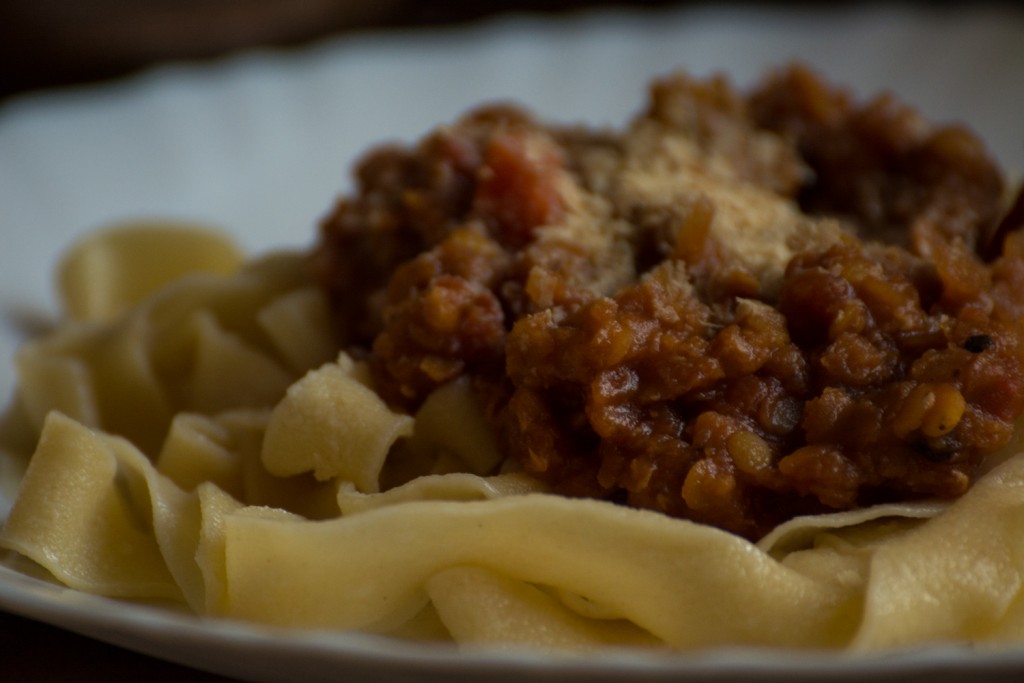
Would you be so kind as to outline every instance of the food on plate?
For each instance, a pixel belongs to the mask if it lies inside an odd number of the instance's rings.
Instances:
[[[327,218],[317,261],[349,343],[367,349],[376,387],[389,402],[413,411],[432,389],[467,374],[488,406],[503,453],[561,493],[617,500],[758,537],[788,517],[893,500],[962,495],[987,453],[1007,443],[1024,404],[1019,321],[1019,256],[1013,252],[989,264],[976,251],[999,252],[990,237],[1005,207],[1004,181],[977,139],[960,128],[931,128],[889,97],[861,105],[795,68],[769,80],[745,98],[720,79],[700,83],[682,75],[657,82],[647,109],[624,133],[547,127],[514,108],[485,108],[430,136],[413,149],[383,149],[359,167],[360,188]]]
[[[545,124],[512,105],[485,106],[407,146],[380,146],[358,164],[355,188],[327,213],[314,248],[244,262],[223,238],[200,231],[109,230],[76,246],[61,266],[67,321],[20,351],[10,442],[32,452],[0,543],[73,588],[116,597],[179,600],[199,613],[295,627],[351,629],[411,638],[564,650],[620,645],[681,648],[750,644],[866,650],[945,640],[999,642],[1019,640],[1024,621],[1017,597],[1024,582],[1018,422],[1024,409],[1024,249],[1022,203],[976,137],[960,126],[933,126],[890,95],[863,102],[795,65],[742,92],[722,76],[700,80],[679,72],[654,83],[646,107],[622,132]],[[159,289],[139,250],[167,266]]]

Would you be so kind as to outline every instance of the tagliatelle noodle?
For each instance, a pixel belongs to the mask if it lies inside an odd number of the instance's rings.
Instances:
[[[471,389],[469,378],[464,376],[440,387],[429,396],[416,414],[412,448],[426,454],[442,452],[454,456],[463,470],[482,475],[492,471],[501,463],[501,457],[497,445]],[[452,429],[451,425],[458,425],[458,429]]]
[[[37,434],[48,411],[56,409],[87,425],[123,435],[151,455],[155,455],[175,414],[184,411],[211,413],[243,407],[271,407],[302,372],[288,368],[298,357],[294,347],[283,351],[274,340],[287,339],[294,322],[273,313],[275,301],[306,288],[305,298],[310,296],[302,256],[281,254],[248,265],[232,277],[198,272],[171,283],[161,291],[109,322],[67,322],[54,334],[26,345],[17,353],[16,366],[21,379],[19,398]],[[316,314],[316,307],[308,304],[304,310],[312,314],[301,328],[312,349],[335,344],[329,323]],[[85,241],[93,249],[103,249],[102,241],[95,238]],[[116,284],[102,279],[94,285],[104,287]],[[182,238],[189,242],[196,236],[187,232]],[[84,259],[81,248],[72,251]],[[91,286],[82,281],[77,288]],[[259,318],[266,308],[272,312]]]
[[[179,486],[187,490],[197,490],[204,484],[212,484],[232,497],[250,504],[282,508],[313,518],[336,516],[338,512],[337,500],[338,482],[317,482],[312,476],[274,477],[262,466],[261,455],[263,439],[270,416],[269,410],[250,410],[231,411],[213,416],[183,413],[175,418],[155,464],[159,472],[169,477]]]
[[[376,492],[379,488],[380,471],[391,448],[397,440],[413,433],[413,418],[391,411],[380,397],[357,377],[357,371],[352,360],[343,354],[337,363],[329,364],[311,372],[290,387],[271,415],[262,452],[263,462],[269,472],[282,478],[309,471],[321,482],[336,478],[352,482],[362,492]]]
[[[559,587],[557,574],[572,573],[568,586],[645,624],[668,624],[649,630],[675,644],[699,644],[703,638],[742,642],[788,638],[760,620],[808,625],[816,610],[850,629],[857,621],[841,617],[843,590],[784,567],[748,543],[715,529],[597,502],[574,501],[548,496],[513,497],[482,504],[425,502],[395,505],[327,522],[310,522],[280,511],[240,506],[218,490],[216,514],[204,516],[203,525],[218,525],[227,561],[224,576],[229,596],[223,612],[276,623],[314,625],[325,618],[342,626],[363,610],[373,617],[365,628],[384,622],[395,611],[421,609],[422,598],[409,574],[435,575],[428,565],[488,565],[527,582]],[[133,492],[106,528],[122,529],[124,520],[143,516],[146,495],[138,489],[144,480],[153,510],[154,534],[162,551],[180,559],[190,553],[175,548],[190,537],[186,498],[123,440],[98,434],[62,417],[52,417],[26,486],[61,480],[57,474],[82,482],[81,470],[103,460],[117,461]],[[60,541],[62,552],[83,552],[98,562],[92,570],[109,571],[109,556],[87,552],[96,540],[87,538],[76,548]],[[881,588],[890,602],[894,595],[921,595],[919,574],[908,583]],[[83,492],[87,500],[107,500],[118,487],[116,473],[108,469],[106,488]],[[1017,459],[994,473],[987,486],[998,487],[1021,472]],[[981,484],[957,506],[986,506],[991,496]],[[671,636],[680,627],[679,600],[696,621],[687,628],[700,632]],[[13,514],[5,530],[5,541],[25,535],[21,517]],[[631,565],[670,576],[631,583]],[[876,618],[894,629],[907,622],[907,614],[889,612]],[[52,550],[17,549],[39,561],[54,558]],[[801,632],[798,644],[813,644],[830,632],[813,629],[814,637]],[[317,595],[307,603],[294,603],[303,585]],[[889,552],[898,554],[909,536],[891,542]],[[150,549],[149,560],[137,564],[144,574],[152,563],[152,546],[135,544]],[[1018,516],[1023,506],[1016,488],[1010,488]],[[671,591],[675,600],[661,594],[647,602],[643,593]],[[345,580],[350,570],[359,576],[356,591]],[[618,596],[609,599],[598,590],[587,594],[591,584]],[[24,519],[39,520],[43,515],[24,509]],[[678,584],[686,576],[694,597]],[[722,624],[709,619],[709,614],[722,613]],[[35,494],[37,501],[52,501],[54,496]],[[741,595],[743,585],[761,596]],[[622,592],[623,583],[644,590]],[[772,608],[762,609],[759,600],[770,599]],[[78,452],[81,465],[65,459]],[[409,594],[394,604],[395,591]],[[79,566],[62,558],[60,567]],[[1001,587],[1009,602],[1016,594]],[[778,610],[775,599],[792,606]],[[166,596],[164,588],[147,590]],[[81,579],[61,577],[73,585]],[[599,563],[586,550],[600,554]],[[379,543],[383,537],[397,543]]]
[[[561,651],[588,650],[600,647],[619,646],[655,646],[660,643],[657,639],[629,622],[621,619],[590,619],[568,610],[558,598],[531,584],[513,579],[491,570],[473,566],[458,566],[438,572],[427,581],[428,596],[456,641],[466,644],[485,644],[503,649],[514,649],[527,647]]]
[[[424,501],[392,505],[321,523],[262,507],[217,506],[221,519],[202,519],[201,526],[215,525],[222,535],[225,558],[226,615],[278,624],[379,630],[380,625],[410,618],[424,606],[426,580],[443,569],[464,564],[494,567],[496,572],[523,581],[571,590],[617,611],[675,646],[736,642],[829,644],[850,624],[834,623],[846,591],[810,580],[781,566],[743,540],[717,530],[596,501],[576,501],[548,495],[519,495],[475,503]],[[26,490],[4,530],[4,543],[48,567],[73,587],[133,597],[167,597],[166,588],[109,576],[109,555],[76,529],[70,537],[39,534],[33,525],[46,516],[34,505],[49,506],[54,502],[38,494],[58,469],[70,478],[80,469],[64,455],[77,450],[106,465],[92,485],[66,494],[77,510],[118,495],[118,478],[137,482],[131,494],[115,512],[98,519],[112,541],[133,521],[151,515],[153,540],[143,558],[118,561],[116,568],[149,575],[158,548],[194,606],[206,602],[196,594],[196,571],[188,560],[198,546],[195,494],[186,494],[156,472],[145,458],[124,441],[94,432],[56,413],[47,422],[43,441],[26,478]],[[753,601],[764,606],[737,620],[735,606]],[[97,524],[97,515],[87,515],[79,525]],[[623,580],[635,588],[623,593]],[[679,586],[680,575],[691,579]]]
[[[570,590],[613,610],[676,648],[739,643],[817,646],[842,644],[853,626],[844,612],[857,595],[841,586],[815,581],[776,562],[740,538],[708,528],[602,502],[567,499],[549,495],[528,495],[478,502],[425,501],[381,508],[344,518],[309,524],[263,520],[237,515],[227,518],[229,612],[243,618],[289,625],[308,624],[341,628],[369,628],[417,603],[426,580],[443,569],[464,564],[483,566],[526,582]],[[320,586],[315,595],[287,595],[289,584],[300,574],[308,585]],[[329,594],[321,589],[330,580],[345,588]],[[304,557],[303,549],[320,548],[315,558]]]
[[[57,276],[65,313],[73,320],[92,321],[110,320],[147,297],[165,284],[190,273],[205,272],[226,275],[237,271],[243,261],[242,253],[228,236],[212,230],[207,226],[169,221],[151,221],[144,223],[132,222],[111,226],[90,235],[76,244],[63,258]]]
[[[69,418],[54,412],[47,420],[40,442],[21,487],[29,495],[19,496],[3,530],[3,544],[38,562],[64,583],[79,590],[120,597],[182,598],[182,589],[168,566],[175,563],[174,552],[162,553],[159,537],[167,541],[170,529],[182,528],[192,522],[187,496],[165,479],[146,476],[155,472],[140,452],[122,439],[100,436]],[[151,498],[161,500],[157,506],[148,505]]]
[[[228,427],[216,419],[194,413],[180,413],[174,418],[160,452],[155,461],[157,469],[187,490],[193,490],[204,482],[211,482],[240,498],[242,489],[242,470],[241,455],[235,447],[233,436]]]
[[[330,332],[331,326],[329,306],[322,290],[312,287],[306,287],[281,295],[262,308],[257,315],[259,323],[291,370],[300,373],[329,361],[337,356],[337,345]],[[312,330],[311,334],[295,334],[296,330]]]
[[[473,500],[489,500],[507,496],[546,492],[546,487],[531,477],[518,473],[503,474],[487,477],[461,472],[456,473],[424,475],[382,493],[372,494],[359,493],[353,483],[345,483],[340,486],[337,495],[338,508],[344,516],[377,508],[403,503],[426,500],[468,501]]]
[[[200,412],[213,413],[240,407],[264,406],[270,404],[288,388],[293,378],[276,360],[254,348],[236,335],[224,330],[208,311],[199,311],[189,322],[195,343],[192,378],[186,397],[186,404]]]
[[[1024,615],[1019,606],[1024,580],[1024,459],[1018,457],[1002,465],[981,480],[947,513],[906,533],[893,543],[880,540],[871,562],[871,580],[866,589],[864,622],[852,646],[856,649],[873,649],[927,642],[971,640],[982,642],[994,633],[1009,631],[1019,634],[1024,632]]]
[[[182,601],[196,612],[288,626],[351,629],[472,644],[560,649],[662,644],[678,648],[741,644],[869,650],[941,640],[1004,641],[1024,635],[1021,529],[1024,524],[1024,458],[1010,456],[954,504],[903,504],[792,520],[756,545],[717,529],[613,504],[548,495],[535,480],[514,471],[488,476],[497,461],[469,391],[459,382],[440,388],[414,417],[395,413],[378,399],[363,368],[345,356],[324,358],[333,333],[297,256],[279,254],[228,276],[192,275],[104,322],[70,322],[19,354],[22,420],[40,435],[36,450],[0,539],[0,544],[29,558],[75,589],[117,597]],[[469,428],[453,438],[443,424],[454,416]],[[350,402],[368,419],[345,420]],[[347,442],[376,444],[373,448],[337,449]],[[218,392],[217,381],[239,382],[230,392]],[[292,452],[299,465],[279,471]]]

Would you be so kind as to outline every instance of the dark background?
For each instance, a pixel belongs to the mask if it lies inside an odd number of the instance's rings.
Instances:
[[[0,100],[25,91],[100,80],[124,75],[164,60],[210,60],[238,49],[253,46],[286,48],[338,34],[384,29],[409,30],[436,25],[466,23],[510,12],[551,14],[572,12],[597,7],[656,7],[683,3],[666,0],[613,1],[605,0],[450,0],[446,2],[416,2],[412,0],[0,0]]]

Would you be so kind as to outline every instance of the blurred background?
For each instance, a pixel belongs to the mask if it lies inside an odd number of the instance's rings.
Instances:
[[[486,17],[511,13],[556,14],[600,7],[650,7],[685,4],[668,0],[640,0],[633,2],[600,0],[451,0],[444,2],[418,2],[409,0],[0,0],[0,99],[29,90],[100,80],[128,74],[163,60],[206,60],[246,47],[291,47],[337,34],[389,28],[398,30],[472,22]]]

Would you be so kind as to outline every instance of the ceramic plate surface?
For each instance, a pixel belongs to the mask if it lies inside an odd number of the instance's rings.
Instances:
[[[0,256],[0,390],[7,397],[14,390],[12,356],[20,340],[54,316],[51,270],[62,249],[88,230],[118,220],[154,217],[194,220],[226,228],[251,252],[311,245],[317,220],[350,184],[349,172],[358,155],[377,142],[411,140],[484,101],[513,100],[552,122],[621,126],[642,106],[647,82],[678,67],[702,76],[720,70],[744,86],[772,67],[799,59],[864,96],[891,89],[934,121],[968,123],[985,139],[997,160],[1019,178],[1024,164],[1024,12],[1007,7],[958,8],[941,5],[929,8],[860,6],[771,10],[754,7],[687,8],[648,14],[598,13],[543,20],[511,17],[467,28],[363,35],[335,40],[292,53],[253,52],[214,65],[165,67],[115,84],[23,97],[0,106],[0,225],[5,237]],[[609,652],[583,660],[528,654],[463,652],[350,634],[275,631],[236,623],[202,619],[163,608],[116,602],[61,588],[8,567],[0,567],[0,607],[123,646],[202,668],[250,680],[457,681],[521,680],[525,674],[539,681],[784,680],[885,680],[1020,679],[1024,674],[1024,650],[992,654],[948,647],[866,659],[814,654],[740,650],[681,655]],[[11,473],[0,471],[0,518],[8,507],[15,482]]]

